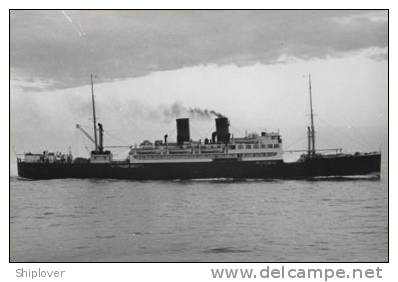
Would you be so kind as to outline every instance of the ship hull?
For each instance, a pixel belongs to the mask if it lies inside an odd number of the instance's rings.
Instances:
[[[251,161],[250,162],[231,160],[220,160],[204,163],[163,163],[141,164],[133,164],[118,162],[101,164],[85,163],[34,163],[18,162],[18,175],[25,178],[34,179],[90,178],[128,179],[139,180],[159,180],[182,179],[225,178],[248,179],[252,178],[259,179],[289,179],[336,176],[365,175],[374,174],[379,176],[381,158],[381,154],[357,155],[340,156],[323,158],[309,158],[303,161],[298,162],[286,163],[282,161],[272,163]]]

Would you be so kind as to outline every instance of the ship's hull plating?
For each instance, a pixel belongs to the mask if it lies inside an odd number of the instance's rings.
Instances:
[[[222,178],[236,178],[240,179],[249,178],[272,179],[307,178],[322,176],[342,176],[376,174],[380,173],[381,154],[371,154],[371,155],[349,156],[340,156],[324,158],[311,158],[301,162],[286,163],[281,161],[276,163],[249,162],[225,160],[219,160],[208,163],[168,163],[146,164],[113,163],[109,164],[75,163],[32,163],[18,162],[18,175],[25,178],[36,179],[83,178],[104,178],[125,179],[148,180],[185,179]]]

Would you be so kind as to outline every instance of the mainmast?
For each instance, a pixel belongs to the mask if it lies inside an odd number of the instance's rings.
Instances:
[[[309,86],[310,104],[310,113],[311,125],[310,130],[311,140],[308,140],[312,143],[309,147],[311,152],[309,153],[313,156],[315,156],[315,131],[313,114],[312,95],[311,79],[311,75],[309,73]]]
[[[93,119],[93,125],[94,135],[95,151],[99,150],[98,149],[97,132],[96,116],[95,109],[94,89],[93,86],[93,76],[91,73],[91,85],[92,101]]]

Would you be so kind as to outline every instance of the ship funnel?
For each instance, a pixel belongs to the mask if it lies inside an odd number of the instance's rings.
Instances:
[[[220,117],[215,119],[216,124],[217,142],[220,143],[228,143],[230,139],[229,126],[229,122],[228,118],[224,117]]]
[[[189,142],[190,140],[190,139],[189,118],[181,118],[180,119],[176,119],[177,127],[177,144],[180,145],[184,143],[182,142]]]

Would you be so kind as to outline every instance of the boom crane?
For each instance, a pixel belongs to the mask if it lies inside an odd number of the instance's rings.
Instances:
[[[80,124],[76,124],[76,128],[80,130],[89,140],[95,144],[95,140],[89,134]],[[132,148],[132,145],[119,145],[103,146],[103,137],[101,137],[100,142],[101,140],[100,144],[102,144],[102,149],[105,148]],[[104,132],[102,128],[102,124],[101,126],[102,132]],[[100,146],[99,147],[100,149]]]
[[[76,128],[80,130],[89,140],[95,144],[96,144],[95,140],[87,133],[88,132],[84,130],[81,126],[82,125],[76,124]]]

